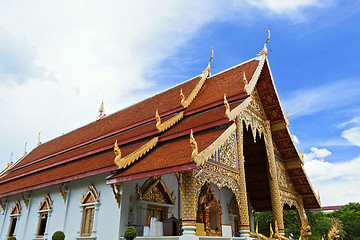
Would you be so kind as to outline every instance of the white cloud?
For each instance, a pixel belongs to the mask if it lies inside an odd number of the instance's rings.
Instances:
[[[326,110],[337,108],[342,106],[346,106],[359,101],[360,83],[360,79],[348,79],[335,82],[330,84],[308,89],[302,89],[292,93],[290,98],[284,100],[282,103],[285,109],[289,110],[289,115],[292,117],[296,117]]]
[[[356,127],[354,127],[349,129],[342,132],[342,137],[343,137],[348,140],[348,141],[354,145],[359,146],[360,146],[360,126]]]
[[[269,10],[274,12],[278,14],[287,14],[285,15],[291,14],[298,11],[303,8],[311,6],[318,7],[324,6],[323,5],[322,1],[316,0],[291,0],[293,1],[285,0],[247,0],[249,3],[259,8],[261,8]]]
[[[331,155],[331,152],[324,148],[324,149],[311,148],[310,153],[304,155],[305,164],[304,165],[306,172],[310,179],[315,189],[320,191],[323,205],[334,205],[345,204],[351,201],[357,201],[360,197],[360,190],[357,185],[360,181],[360,156],[349,161],[337,162],[333,163],[325,160],[325,158]]]

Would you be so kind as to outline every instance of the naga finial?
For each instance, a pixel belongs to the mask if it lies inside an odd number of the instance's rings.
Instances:
[[[104,102],[102,99],[102,102],[98,112],[99,112],[99,115],[97,119],[98,120],[106,115],[105,112],[104,106]]]
[[[157,129],[158,127],[159,126],[161,125],[161,119],[159,115],[158,110],[156,110],[155,118],[157,122],[156,125]]]
[[[224,103],[226,111],[225,110],[225,115],[229,120],[230,107],[226,97],[226,94],[224,94]]]
[[[41,132],[39,132],[38,135],[38,143],[37,144],[38,146],[41,145],[40,136]]]
[[[300,156],[302,161],[304,158],[304,154],[302,149],[301,155]]]
[[[248,80],[247,82],[245,71],[244,71],[243,75],[244,89],[244,93],[245,91],[248,95],[248,93],[247,89],[246,89],[248,85]]]
[[[121,159],[121,151],[118,146],[117,141],[117,139],[114,144],[114,150],[115,158],[114,162]]]
[[[208,63],[208,64],[207,68],[202,72],[205,74],[207,73],[208,77],[212,76],[211,75],[211,69],[210,62],[212,61],[214,54],[214,52],[212,48],[211,47],[212,55]]]
[[[181,103],[183,106],[185,102],[185,98],[182,88],[180,90]]]
[[[257,56],[260,56],[265,54],[266,56],[268,52],[266,45],[268,42],[269,44],[270,34],[270,29],[269,31],[267,27],[266,30],[268,33],[268,37],[265,42],[264,45],[264,47],[262,51],[257,54]]]
[[[198,146],[196,141],[193,135],[193,132],[191,128],[190,139],[190,143],[192,150],[193,148],[192,155],[192,159],[194,160],[198,154]]]

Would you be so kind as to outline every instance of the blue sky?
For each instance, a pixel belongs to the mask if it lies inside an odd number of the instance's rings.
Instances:
[[[0,122],[0,168],[4,169],[13,151],[14,162],[23,155],[25,141],[28,153],[36,146],[38,134],[41,130],[41,141],[45,142],[95,120],[100,103],[104,98],[106,114],[110,114],[199,74],[207,66],[211,46],[215,52],[212,68],[214,74],[254,57],[262,48],[267,35],[265,26],[271,30],[268,58],[283,108],[290,116],[290,130],[297,142],[298,149],[305,153],[305,167],[315,190],[320,192],[322,205],[337,205],[360,200],[360,92],[359,30],[360,26],[360,1],[320,0],[287,1],[283,0],[204,1],[156,1],[137,3],[114,1],[101,2],[93,1],[79,1],[68,3],[64,1],[41,1],[31,2],[18,0],[9,2],[0,1],[0,106],[2,110]]]

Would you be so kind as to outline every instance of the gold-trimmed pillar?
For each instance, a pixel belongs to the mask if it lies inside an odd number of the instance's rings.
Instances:
[[[196,223],[197,206],[195,185],[196,185],[192,170],[188,171],[187,171],[182,174],[182,182],[181,186],[182,190],[182,222],[183,236],[194,237],[195,237]]]
[[[269,120],[268,119],[265,123],[266,134],[265,135],[265,143],[267,154],[268,159],[269,177],[270,192],[272,205],[272,209],[274,221],[276,221],[278,228],[279,234],[283,234],[285,231],[284,232],[283,213],[283,207],[280,200],[280,191],[277,178],[275,158],[274,152],[274,148],[272,140],[271,129]]]
[[[238,200],[239,213],[240,219],[239,218],[240,225],[239,223],[240,236],[243,237],[247,237],[249,236],[250,228],[249,222],[248,201],[246,185],[245,167],[244,165],[245,161],[243,151],[243,124],[241,119],[240,118],[236,118],[236,123],[237,127],[236,134],[237,147],[238,159],[238,169],[240,173],[239,176],[238,184],[240,192],[240,201]]]

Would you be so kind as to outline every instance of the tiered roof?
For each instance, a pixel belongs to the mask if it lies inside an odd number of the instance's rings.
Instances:
[[[232,110],[249,97],[248,92],[256,89],[267,116],[271,123],[274,142],[279,150],[287,168],[287,172],[298,192],[305,197],[304,202],[306,207],[318,207],[319,203],[307,178],[302,166],[299,154],[291,138],[275,87],[272,78],[266,55],[262,55],[211,77],[206,77],[207,71],[202,77],[196,77],[177,86],[109,116],[104,117],[90,124],[50,141],[40,145],[0,176],[0,198],[19,193],[104,173],[110,173],[106,183],[110,184],[142,178],[187,170],[196,168],[196,164],[192,160],[191,156],[192,150],[189,143],[189,134],[192,129],[198,145],[199,153],[210,145],[232,124],[225,116],[224,102],[223,98],[225,93]],[[154,147],[129,165],[119,169],[114,163],[114,144],[115,140],[121,151],[121,157],[127,157],[156,137],[158,141]],[[162,123],[183,111],[183,117],[167,130],[160,132],[156,127],[155,113],[157,109]],[[184,108],[181,104],[180,89],[187,98],[201,80],[205,80],[195,98],[188,107]],[[244,73],[249,80],[246,93],[243,79]]]

